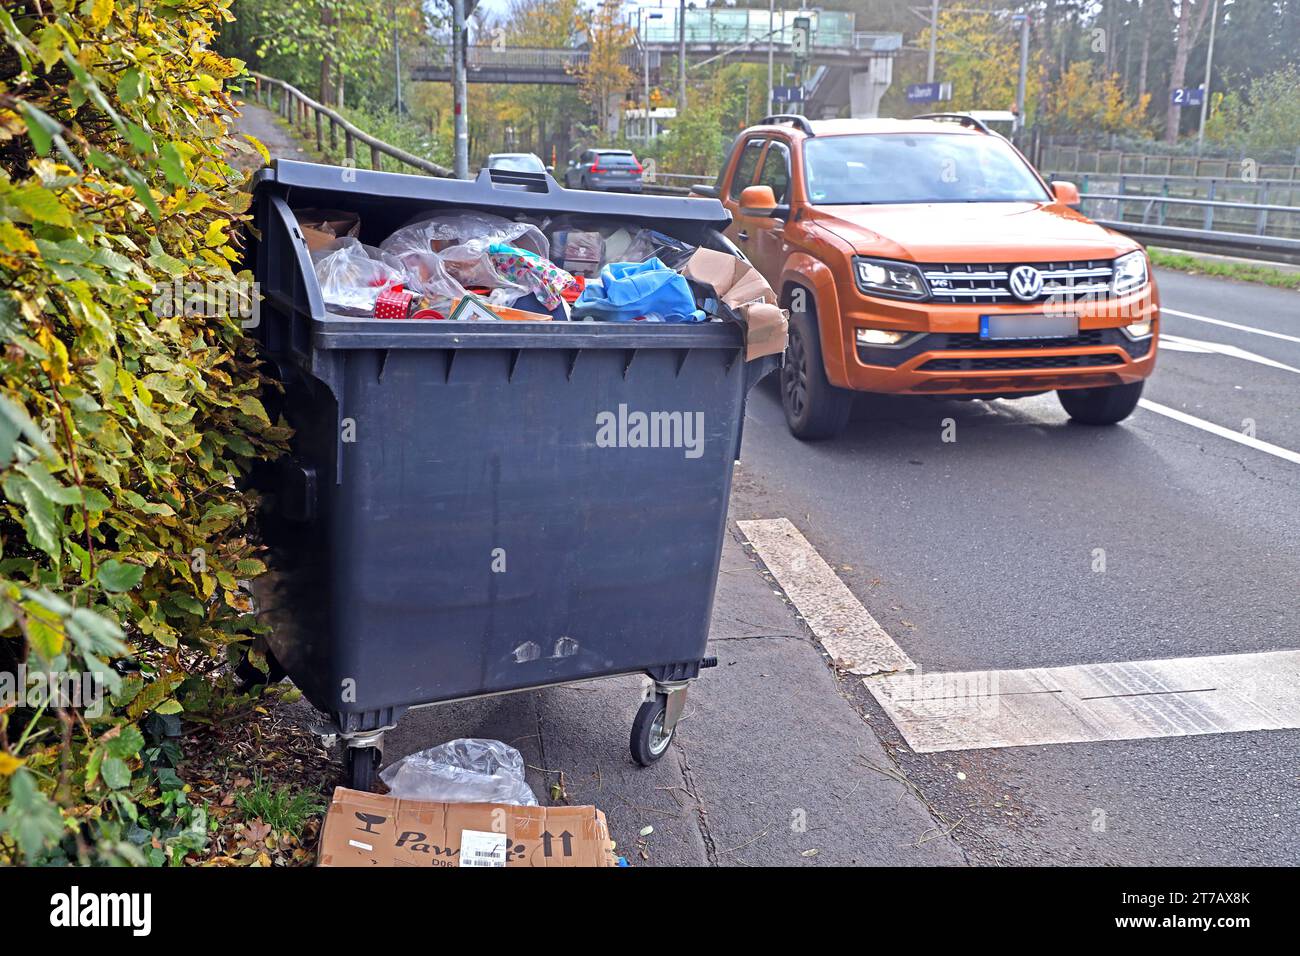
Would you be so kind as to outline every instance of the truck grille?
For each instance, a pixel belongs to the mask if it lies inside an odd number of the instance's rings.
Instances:
[[[1023,263],[1040,270],[1043,280],[1042,293],[1031,299],[1023,300],[1012,294],[1009,282],[1010,271],[1021,263],[962,264],[921,265],[934,301],[951,304],[986,304],[1011,302],[1040,303],[1048,301],[1070,303],[1083,299],[1095,300],[1110,298],[1113,267],[1112,260],[1083,260],[1073,261]]]

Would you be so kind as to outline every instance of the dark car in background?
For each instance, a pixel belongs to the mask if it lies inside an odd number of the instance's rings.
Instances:
[[[618,149],[590,149],[583,152],[576,161],[571,161],[564,174],[564,185],[569,188],[609,191],[641,192],[643,187],[643,167],[631,151]]]

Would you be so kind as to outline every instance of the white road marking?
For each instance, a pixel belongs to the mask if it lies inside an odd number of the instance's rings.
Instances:
[[[1241,359],[1274,368],[1300,374],[1300,369],[1293,367],[1272,359],[1229,344],[1210,342],[1165,333],[1160,336],[1160,349],[1205,354],[1218,354]]]
[[[1247,435],[1148,400],[1140,399],[1138,403],[1140,407],[1218,436],[1275,456],[1296,464],[1300,464],[1300,453]]]
[[[913,670],[916,666],[863,606],[813,547],[789,520],[781,518],[739,521],[738,525],[836,665],[852,673],[865,676]]]
[[[1182,311],[1162,306],[1161,313],[1168,314],[1225,327],[1291,342],[1300,343],[1300,337],[1257,328],[1201,315]]]
[[[1014,670],[900,675],[867,679],[863,681],[916,753],[961,750],[1153,738],[1300,728],[1300,650],[1261,653]]]

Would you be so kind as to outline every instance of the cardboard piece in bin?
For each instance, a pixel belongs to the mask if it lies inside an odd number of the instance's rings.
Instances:
[[[699,247],[688,261],[683,271],[688,278],[712,286],[723,302],[739,314],[746,327],[746,361],[766,356],[785,351],[788,325],[788,312],[780,308],[775,293],[760,273],[749,264],[729,254]]]
[[[450,867],[473,866],[548,867],[609,867],[618,865],[604,814],[594,807],[541,807],[495,804],[452,804],[406,800],[339,787],[335,789],[320,841],[318,867]]]
[[[490,304],[476,295],[470,294],[453,300],[449,320],[496,320],[519,321],[552,321],[552,315]]]
[[[328,247],[336,239],[342,237],[358,238],[360,226],[359,216],[355,213],[336,210],[314,209],[304,209],[295,212],[300,230],[310,251],[316,251]]]

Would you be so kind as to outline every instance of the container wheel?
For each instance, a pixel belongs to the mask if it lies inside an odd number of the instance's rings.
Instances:
[[[672,740],[674,731],[664,729],[667,699],[666,694],[656,694],[653,700],[648,700],[641,705],[634,720],[631,732],[631,753],[634,760],[641,766],[649,766],[663,756]]]
[[[378,778],[378,768],[381,761],[382,751],[377,747],[355,747],[347,746],[346,751],[346,778],[348,788],[364,792],[373,792]]]

